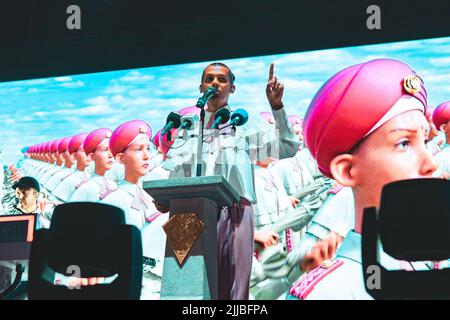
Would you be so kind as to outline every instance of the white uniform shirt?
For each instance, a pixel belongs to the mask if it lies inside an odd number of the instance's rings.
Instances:
[[[311,174],[310,169],[301,151],[296,153],[294,157],[283,159],[273,164],[271,170],[275,172],[280,178],[285,188],[288,195],[295,195],[301,191],[305,186],[313,182],[313,178]]]
[[[63,177],[57,187],[53,190],[53,195],[62,201],[67,202],[70,197],[75,190],[77,185],[83,182],[88,180],[90,176],[88,172],[76,169],[75,171],[65,177]]]
[[[69,198],[68,202],[85,202],[83,201],[92,202],[97,202],[103,198],[107,194],[111,192],[117,188],[117,184],[112,180],[105,176],[94,174],[91,178],[87,180],[76,185],[75,190]]]
[[[257,201],[256,205],[253,206],[254,210],[255,228],[260,229],[261,227],[275,223],[280,217],[284,215],[292,208],[289,197],[287,194],[285,189],[278,176],[275,174],[268,168],[257,167],[255,170],[255,189]]]
[[[281,159],[294,156],[299,147],[299,142],[287,120],[284,108],[272,112],[276,122],[277,131],[260,117],[254,117],[250,116],[249,120],[245,125],[237,127],[235,132],[224,124],[219,126],[220,130],[206,129],[206,125],[213,113],[205,111],[205,124],[202,153],[202,176],[221,175],[233,186],[240,196],[247,199],[252,203],[256,203],[256,197],[254,187],[254,170],[256,161],[265,159],[269,156]],[[194,125],[196,129],[188,132],[186,138],[177,138],[168,153],[163,167],[171,172],[171,177],[196,177],[198,126]],[[180,136],[187,132],[183,129],[179,134]]]
[[[147,217],[158,212],[153,202],[153,198],[144,191],[140,185],[133,184],[123,179],[118,185],[118,188],[107,195],[99,202],[112,205],[119,207],[124,210],[125,214],[126,223],[135,226],[140,229],[144,226]],[[142,202],[140,196],[144,198]]]
[[[71,174],[72,171],[73,170],[66,167],[64,167],[59,170],[59,171],[54,172],[52,175],[44,185],[44,186],[47,190],[51,192],[58,186],[62,179],[70,174]]]

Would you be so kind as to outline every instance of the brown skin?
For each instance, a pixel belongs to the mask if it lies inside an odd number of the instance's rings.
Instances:
[[[273,110],[277,110],[281,109],[283,105],[282,102],[282,98],[284,90],[284,86],[277,80],[276,76],[274,76],[274,65],[273,63],[270,65],[268,82],[266,88],[266,95],[270,105]]]
[[[220,66],[216,66],[212,65],[205,68],[204,73],[201,84],[199,89],[202,94],[210,87],[214,87],[217,89],[217,93],[210,99],[208,100],[206,110],[210,112],[215,112],[219,109],[227,105],[229,95],[235,92],[235,86],[231,82],[229,76],[229,71],[226,67]]]
[[[216,66],[212,65],[205,68],[202,82],[199,89],[202,94],[210,87],[214,86],[217,90],[216,95],[210,99],[207,104],[206,110],[210,112],[215,112],[228,104],[228,98],[230,94],[234,93],[235,89],[235,85],[230,83],[229,70],[223,66]],[[274,75],[274,63],[270,65],[268,82],[266,88],[266,95],[270,105],[273,110],[278,110],[282,108],[282,98],[284,90],[284,86],[280,83]]]

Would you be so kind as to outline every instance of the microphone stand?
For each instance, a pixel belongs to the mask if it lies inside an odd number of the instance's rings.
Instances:
[[[201,108],[200,117],[200,122],[198,139],[197,148],[197,160],[196,173],[196,177],[200,177],[201,176],[202,168],[202,159],[203,139],[204,124],[205,112],[204,107]]]

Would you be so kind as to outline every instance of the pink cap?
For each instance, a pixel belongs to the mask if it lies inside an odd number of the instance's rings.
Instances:
[[[290,115],[288,118],[289,124],[290,122],[291,126],[293,126],[298,124],[302,126],[303,124],[303,118],[302,120],[299,116],[295,115]]]
[[[60,154],[64,153],[67,149],[69,143],[72,137],[66,137],[61,139],[60,139],[57,150],[59,154]]]
[[[179,110],[178,113],[183,116],[183,115],[190,114],[198,114],[196,115],[200,116],[200,108],[199,108],[195,106],[189,106],[191,107],[186,107]]]
[[[51,153],[56,153],[57,151],[57,149],[60,139],[56,139],[58,140],[54,140],[51,144],[50,149]]]
[[[416,98],[412,100],[407,100],[409,104],[424,112],[427,105],[427,94],[422,80],[411,67],[400,61],[389,59],[379,59],[352,66],[339,72],[327,81],[315,95],[307,111],[304,123],[304,129],[306,146],[317,161],[320,171],[331,178],[330,165],[333,158],[340,154],[347,153],[364,137],[389,120],[386,116],[395,116],[387,112],[402,98]]]
[[[132,120],[122,124],[114,130],[111,136],[110,141],[110,148],[113,155],[115,156],[119,153],[124,151],[135,138],[140,134],[146,134],[151,140],[152,132],[151,127],[145,121],[139,120]]]
[[[112,131],[110,129],[106,128],[101,128],[93,131],[89,133],[84,141],[84,144],[83,144],[86,155],[87,154],[94,152],[97,147],[103,142],[108,140],[111,136],[112,135]]]
[[[271,124],[275,124],[275,120],[272,113],[270,112],[260,112],[260,114],[264,119],[266,121]]]
[[[77,152],[77,151],[84,142],[85,138],[87,137],[88,133],[79,133],[81,134],[74,135],[70,140],[70,141],[67,146],[68,152],[71,154]]]
[[[158,148],[160,144],[161,135],[162,129],[160,129],[154,136],[152,140],[152,141],[156,148]]]
[[[448,101],[440,104],[435,110],[433,114],[433,121],[437,129],[440,129],[441,124],[446,124],[450,119],[450,101]]]
[[[44,151],[46,153],[51,153],[51,146],[52,142],[50,140],[49,142],[45,142]]]

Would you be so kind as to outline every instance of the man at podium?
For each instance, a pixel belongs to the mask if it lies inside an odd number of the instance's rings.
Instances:
[[[275,129],[264,122],[259,116],[251,117],[244,126],[231,126],[226,123],[217,123],[219,109],[228,109],[232,114],[233,110],[228,103],[228,97],[235,92],[235,77],[229,67],[222,63],[212,63],[205,68],[202,74],[199,90],[203,94],[212,86],[218,91],[209,99],[204,107],[205,112],[201,153],[201,176],[222,175],[240,195],[240,203],[230,208],[225,207],[221,209],[220,216],[217,227],[218,239],[218,275],[219,299],[248,299],[253,249],[253,213],[252,204],[256,203],[254,180],[254,169],[257,161],[265,159],[269,156],[280,159],[294,156],[300,143],[288,121],[282,102],[284,87],[274,75],[274,64],[270,66],[269,77],[266,88],[267,98],[276,123]],[[171,171],[170,178],[196,177],[198,129],[188,133],[178,129],[178,135],[168,153],[165,168]],[[193,118],[196,122],[191,128],[198,128],[199,123],[198,118]]]

